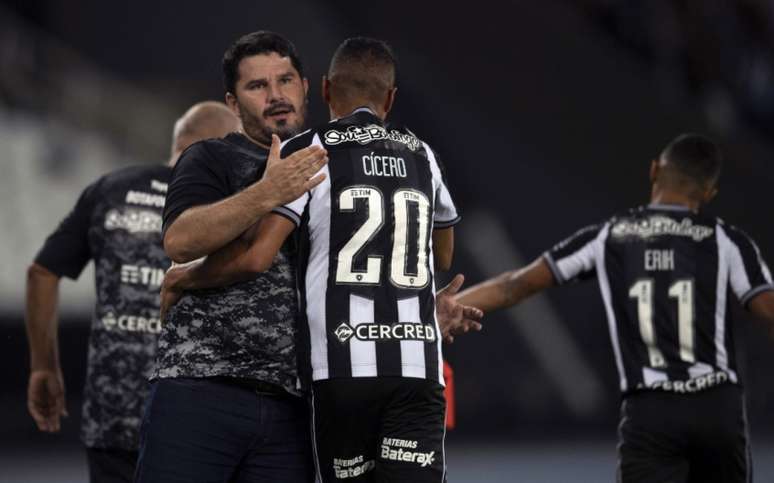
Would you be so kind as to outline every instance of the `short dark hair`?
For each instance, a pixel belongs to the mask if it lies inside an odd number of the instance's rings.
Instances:
[[[304,75],[303,65],[294,45],[287,39],[281,35],[270,31],[257,31],[245,35],[236,40],[224,53],[222,62],[224,89],[228,92],[234,93],[239,74],[239,63],[246,57],[263,54],[276,53],[282,57],[289,57],[292,65],[303,79]]]
[[[328,72],[328,77],[331,81],[334,88],[339,87],[347,91],[338,93],[347,96],[361,96],[371,99],[378,100],[385,92],[394,87],[397,64],[396,58],[390,46],[385,41],[364,37],[354,37],[345,40],[337,49],[332,57]]]
[[[680,135],[669,143],[661,153],[660,158],[679,175],[692,181],[703,188],[714,183],[718,180],[723,162],[722,154],[718,146],[708,138],[699,134],[688,133]]]

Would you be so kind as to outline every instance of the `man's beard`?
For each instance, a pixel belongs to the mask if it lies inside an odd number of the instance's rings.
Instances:
[[[283,141],[298,134],[303,126],[306,115],[306,103],[304,102],[301,106],[295,122],[291,120],[283,120],[275,122],[276,128],[270,127],[266,121],[266,116],[278,109],[283,108],[296,112],[296,110],[291,104],[273,105],[264,110],[261,116],[256,116],[244,108],[241,109],[243,129],[248,136],[254,140],[266,146],[271,146],[271,134],[276,134]]]

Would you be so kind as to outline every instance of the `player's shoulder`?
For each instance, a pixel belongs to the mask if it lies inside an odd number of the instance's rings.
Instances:
[[[170,178],[172,169],[169,166],[161,164],[137,164],[124,167],[108,172],[96,180],[91,186],[94,190],[106,192],[112,192],[117,189],[125,187],[129,187],[135,184],[149,182],[154,179],[158,181],[160,190],[161,184],[166,184]]]
[[[281,145],[281,149],[283,153],[293,152],[309,146],[315,143],[315,137],[319,137],[320,133],[322,130],[322,125],[305,130],[286,140]]]
[[[722,218],[717,218],[717,227],[733,242],[738,245],[751,246],[756,246],[756,245],[752,237],[743,229],[733,224],[727,223]]]

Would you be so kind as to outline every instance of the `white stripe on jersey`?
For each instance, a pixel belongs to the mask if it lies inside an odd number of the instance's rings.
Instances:
[[[605,243],[609,233],[610,225],[608,222],[601,231],[596,239],[581,250],[583,250],[590,245],[592,245],[599,283],[607,315],[609,330],[618,372],[620,377],[620,386],[622,393],[627,390],[628,384],[624,368],[619,338],[617,328],[617,321],[612,302],[611,288],[607,272],[605,266]]]
[[[407,340],[400,341],[401,357],[402,377],[422,378],[426,378],[425,354],[424,349],[425,341]],[[403,323],[407,322],[414,323],[421,323],[419,297],[415,296],[397,301],[398,311],[398,321]]]
[[[377,366],[376,347],[374,341],[362,341],[352,336],[349,341],[352,377],[377,377]],[[369,323],[373,324],[375,316],[375,306],[374,301],[369,299],[352,294],[350,294],[349,311],[350,325],[354,330],[359,324]]]
[[[727,299],[726,295],[730,280],[731,288],[739,298],[750,290],[750,284],[738,246],[729,238],[721,224],[716,224],[716,237],[718,248],[718,268],[716,302],[715,336],[716,358],[716,364],[722,370],[727,371],[732,382],[737,382],[736,374],[728,369],[728,355],[725,341],[726,325]]]
[[[598,245],[599,243],[598,238],[592,242],[585,245],[580,249],[574,253],[559,260],[554,261],[556,266],[563,279],[559,282],[565,282],[574,278],[580,274],[589,270],[596,262],[599,255]]]
[[[432,184],[435,195],[434,209],[433,226],[437,228],[443,228],[455,224],[459,218],[459,215],[449,192],[443,180],[442,174],[434,153],[428,144],[423,141],[422,142],[426,152],[432,175]]]
[[[309,202],[309,214],[310,232],[314,228],[316,235],[312,242],[305,282],[306,296],[306,309],[309,322],[311,353],[311,359],[313,370],[313,380],[328,379],[328,361],[326,321],[326,309],[327,287],[329,271],[330,215],[330,173],[326,164],[320,171],[326,175],[325,180],[312,190]],[[315,135],[313,144],[321,145],[319,137]],[[319,320],[323,323],[313,323]]]

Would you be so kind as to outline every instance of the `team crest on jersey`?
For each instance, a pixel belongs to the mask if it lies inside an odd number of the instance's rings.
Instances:
[[[633,220],[623,220],[616,223],[611,229],[611,237],[620,238],[634,237],[646,239],[666,235],[687,237],[699,242],[713,235],[714,231],[712,227],[701,225],[694,225],[690,218],[683,218],[680,222],[674,219],[663,215],[655,215],[639,221]]]
[[[362,145],[381,140],[387,140],[397,142],[406,145],[410,150],[415,151],[419,149],[422,145],[421,141],[413,135],[394,130],[389,131],[383,127],[375,124],[364,126],[350,126],[345,131],[341,131],[333,129],[328,131],[324,135],[324,143],[330,145],[336,145],[347,142],[356,142]]]

